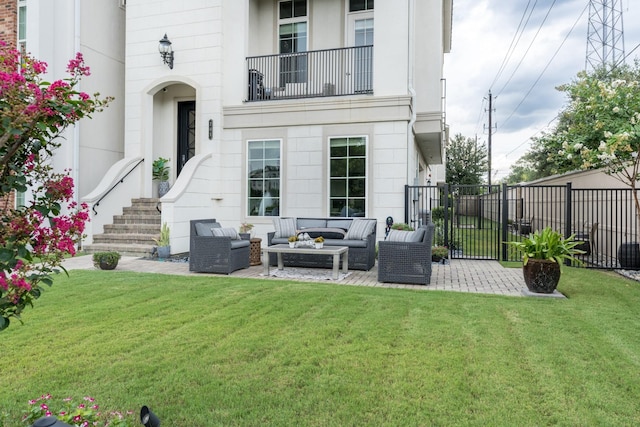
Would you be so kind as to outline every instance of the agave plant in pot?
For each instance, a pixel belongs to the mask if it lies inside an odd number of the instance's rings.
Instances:
[[[164,222],[161,228],[160,234],[158,239],[154,239],[157,245],[157,253],[158,257],[163,259],[169,257],[171,252],[170,241],[170,228],[166,222]]]
[[[507,243],[522,254],[524,279],[528,289],[532,292],[549,294],[554,292],[560,279],[561,271],[561,264],[566,261],[582,264],[581,260],[575,258],[575,255],[584,254],[585,252],[575,247],[583,242],[574,241],[574,234],[565,239],[562,234],[549,227],[535,231],[521,241],[511,241]]]

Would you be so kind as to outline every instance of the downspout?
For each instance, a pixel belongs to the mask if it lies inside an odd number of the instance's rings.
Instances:
[[[408,125],[407,132],[407,185],[415,185],[413,178],[415,173],[415,164],[411,164],[411,152],[414,141],[413,136],[413,128],[417,118],[415,102],[416,93],[414,87],[414,51],[415,19],[413,19],[415,10],[415,0],[408,0],[408,14],[407,19],[408,23],[407,60],[408,65],[407,76],[407,89],[411,99],[410,103],[411,115]]]

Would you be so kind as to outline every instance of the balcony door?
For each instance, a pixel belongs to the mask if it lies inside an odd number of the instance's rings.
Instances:
[[[280,87],[285,88],[287,84],[296,83],[307,83],[307,53],[308,28],[307,17],[307,4],[306,0],[288,0],[279,2],[279,50],[281,55],[280,60]]]
[[[354,93],[368,93],[372,92],[373,86],[372,76],[373,60],[373,49],[366,46],[373,46],[374,40],[374,25],[373,12],[352,15],[350,18],[350,37],[352,46],[362,48],[355,50],[352,63],[352,72]]]

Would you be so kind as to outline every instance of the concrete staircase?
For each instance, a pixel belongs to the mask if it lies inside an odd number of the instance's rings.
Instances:
[[[104,234],[93,235],[93,244],[84,246],[83,250],[88,253],[92,253],[104,251],[116,251],[123,255],[129,256],[150,257],[156,244],[154,240],[159,237],[161,226],[161,214],[157,208],[160,199],[154,198],[140,198],[132,200],[132,206],[123,208],[123,214],[113,216],[113,224],[104,225]]]

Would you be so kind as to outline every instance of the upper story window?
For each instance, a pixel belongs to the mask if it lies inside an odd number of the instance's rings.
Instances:
[[[349,3],[349,11],[352,12],[368,10],[373,10],[374,8],[374,0],[350,0]]]
[[[291,0],[289,1],[281,1],[279,5],[279,19],[285,19],[301,17],[305,17],[307,14],[307,0]]]
[[[280,58],[280,86],[283,87],[288,83],[304,83],[307,79],[307,55],[303,53],[307,51],[308,34],[307,23],[307,0],[294,0],[292,1],[283,1],[279,3],[279,46],[280,54],[290,54]]]

